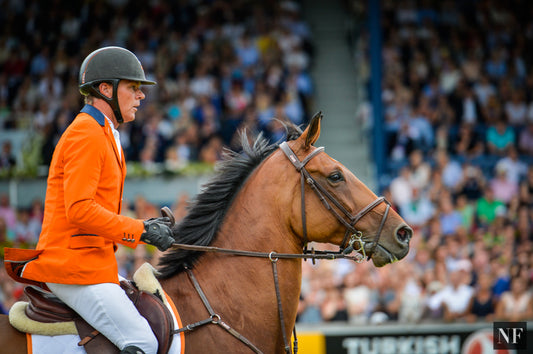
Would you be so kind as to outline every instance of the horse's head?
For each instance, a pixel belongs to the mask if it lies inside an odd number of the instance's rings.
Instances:
[[[312,119],[309,125],[299,138],[282,144],[277,156],[291,162],[286,182],[295,185],[288,189],[294,191],[288,198],[291,205],[290,222],[292,230],[301,237],[302,243],[309,241],[337,244],[346,254],[353,249],[371,258],[374,264],[379,267],[403,258],[408,252],[412,230],[383,197],[379,198],[344,166],[313,145],[320,136],[321,114],[317,114]]]

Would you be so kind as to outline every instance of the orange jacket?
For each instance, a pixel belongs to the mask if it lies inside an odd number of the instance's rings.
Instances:
[[[104,115],[93,106],[86,105],[63,134],[55,150],[50,167],[46,193],[44,218],[42,230],[37,247],[38,257],[26,264],[21,274],[22,278],[44,282],[71,284],[91,284],[109,282],[118,283],[118,269],[115,256],[116,242],[135,248],[145,227],[142,221],[120,215],[123,186],[126,173],[126,166],[123,153],[119,156],[111,129]],[[17,250],[12,249],[6,252],[6,262],[20,258]]]

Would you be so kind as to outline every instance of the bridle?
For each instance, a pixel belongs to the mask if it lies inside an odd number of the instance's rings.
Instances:
[[[338,221],[346,227],[345,235],[337,253],[348,254],[355,250],[360,252],[365,257],[371,258],[377,246],[386,220],[390,209],[390,203],[383,197],[379,197],[361,210],[357,214],[353,215],[324,187],[312,177],[305,167],[308,162],[320,153],[324,151],[324,147],[317,148],[300,161],[297,156],[289,146],[285,141],[280,146],[281,149],[300,174],[301,196],[301,214],[303,233],[304,255],[310,252],[307,248],[308,238],[307,233],[305,203],[305,184],[307,183],[316,194],[324,206],[335,216]],[[365,248],[365,242],[362,238],[362,232],[355,228],[356,223],[362,219],[367,214],[383,202],[387,205],[377,232],[371,246],[369,253],[367,254]],[[344,216],[331,206],[330,201]],[[354,242],[359,243],[359,248],[355,249]]]
[[[174,243],[173,248],[197,251],[222,253],[237,256],[268,258],[271,262],[278,307],[278,311],[285,352],[289,354],[293,352],[286,334],[285,325],[278,279],[277,263],[278,259],[311,259],[314,263],[315,259],[349,259],[359,263],[366,258],[370,260],[376,248],[390,209],[390,203],[383,197],[379,197],[353,216],[339,201],[311,176],[305,167],[308,162],[324,150],[323,146],[316,148],[301,161],[285,141],[279,147],[300,174],[301,186],[301,213],[303,233],[303,254],[293,254],[270,252],[262,252],[238,250],[207,246],[203,246]],[[308,240],[305,205],[305,183],[310,186],[324,205],[346,229],[345,235],[338,252],[309,250],[307,248]],[[172,332],[173,334],[190,331],[207,324],[213,324],[218,325],[246,345],[255,353],[262,353],[254,344],[222,320],[220,315],[214,311],[191,269],[187,266],[186,271],[192,284],[200,297],[209,314],[208,318],[185,326]],[[370,250],[367,255],[362,232],[355,228],[356,223],[372,210],[382,203],[386,203],[386,209]],[[293,347],[296,354],[298,349],[298,345],[295,326],[293,329],[294,339]],[[350,255],[353,251],[360,252],[361,256],[357,257]],[[169,209],[164,215],[174,219]],[[345,216],[343,217],[337,210],[337,209]],[[358,243],[358,248],[353,244]]]

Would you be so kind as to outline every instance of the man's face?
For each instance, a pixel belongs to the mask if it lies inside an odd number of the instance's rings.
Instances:
[[[139,82],[127,80],[121,80],[118,86],[117,93],[119,105],[123,119],[124,123],[133,121],[141,100],[145,99],[145,94],[141,91]]]

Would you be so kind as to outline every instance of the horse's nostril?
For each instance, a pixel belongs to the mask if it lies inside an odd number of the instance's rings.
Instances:
[[[412,235],[412,231],[409,227],[403,226],[399,228],[396,233],[397,240],[403,243],[408,243],[410,240]]]

